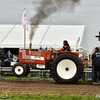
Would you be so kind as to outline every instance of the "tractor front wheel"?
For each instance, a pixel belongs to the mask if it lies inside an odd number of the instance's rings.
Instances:
[[[27,71],[26,66],[25,65],[20,63],[16,63],[12,68],[13,75],[17,77],[21,77],[25,76],[25,75]]]

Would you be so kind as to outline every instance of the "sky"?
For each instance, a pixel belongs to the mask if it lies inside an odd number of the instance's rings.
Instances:
[[[79,3],[75,5],[74,9],[72,10],[69,9],[65,10],[64,9],[58,12],[56,12],[52,14],[41,23],[43,25],[84,25],[86,26],[85,30],[86,38],[86,49],[90,51],[88,52],[91,53],[94,47],[99,46],[100,46],[100,42],[95,36],[99,34],[100,28],[100,0],[80,0],[80,2]],[[0,24],[21,24],[21,19],[24,8],[26,9],[26,12],[27,24],[30,24],[30,18],[34,15],[36,14],[36,7],[40,5],[37,4],[41,1],[39,0],[0,0]]]

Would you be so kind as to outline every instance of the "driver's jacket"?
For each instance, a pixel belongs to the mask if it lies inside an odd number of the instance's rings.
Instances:
[[[70,51],[70,47],[67,45],[65,45],[62,47],[62,51]]]

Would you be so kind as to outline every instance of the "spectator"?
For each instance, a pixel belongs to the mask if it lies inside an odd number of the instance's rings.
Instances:
[[[50,61],[49,59],[50,64],[52,64],[54,60],[54,55],[52,55]],[[52,77],[51,71],[51,69],[49,73],[51,75],[48,77]]]
[[[82,57],[83,56],[78,57],[81,59]]]
[[[51,60],[45,61],[47,62],[46,64],[47,66],[46,65],[47,69],[50,69],[51,68],[51,65],[54,59],[54,55],[52,55],[50,59]],[[48,68],[49,66],[50,68]]]
[[[85,56],[84,63],[85,61],[86,65],[88,65],[89,68],[89,63],[88,56]]]
[[[9,49],[6,56],[9,61],[13,60],[12,59],[12,55],[10,51]]]
[[[89,67],[89,65],[87,61],[85,60],[84,59],[84,63],[83,63],[85,68]]]
[[[52,68],[51,67],[51,66],[54,59],[54,55],[52,55],[50,59],[51,60],[46,61],[46,66],[45,66],[47,70]],[[46,75],[48,72],[49,71],[44,71],[43,74],[44,77],[46,77]],[[51,77],[51,76],[51,69],[49,73],[50,75],[49,77]]]
[[[3,65],[5,67],[10,67],[10,61],[7,59],[5,59]]]
[[[98,46],[97,48],[96,46],[95,51],[92,56],[92,60],[94,67],[94,82],[96,82],[98,78],[99,85],[100,83],[100,52]],[[98,77],[97,75],[98,73]]]
[[[0,58],[0,67],[2,67],[2,60]]]
[[[52,55],[50,60],[49,61],[51,65],[54,59],[54,55]]]
[[[89,62],[89,68],[92,68],[92,59],[90,57]]]
[[[46,47],[44,51],[46,52],[48,48]]]
[[[4,66],[3,65],[1,58],[0,61],[0,67]],[[2,75],[5,74],[1,71],[3,70],[0,70],[0,74]]]
[[[0,59],[1,59],[3,63],[4,61],[6,56],[5,55],[3,51],[1,55],[0,54]]]
[[[92,54],[90,54],[89,57],[90,58],[92,59]]]
[[[89,65],[88,55],[87,57],[86,55],[84,61],[85,59],[88,63]]]
[[[44,51],[42,47],[41,47],[37,50],[40,51],[42,51],[40,52]]]
[[[81,57],[81,61],[83,62],[84,65],[84,57]]]
[[[15,62],[19,61],[18,60],[18,57],[14,54],[13,55],[12,61]]]

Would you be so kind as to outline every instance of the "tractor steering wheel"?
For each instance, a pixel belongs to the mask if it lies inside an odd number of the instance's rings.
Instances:
[[[53,52],[53,50],[56,51],[54,48],[50,47],[51,48],[51,52]]]

